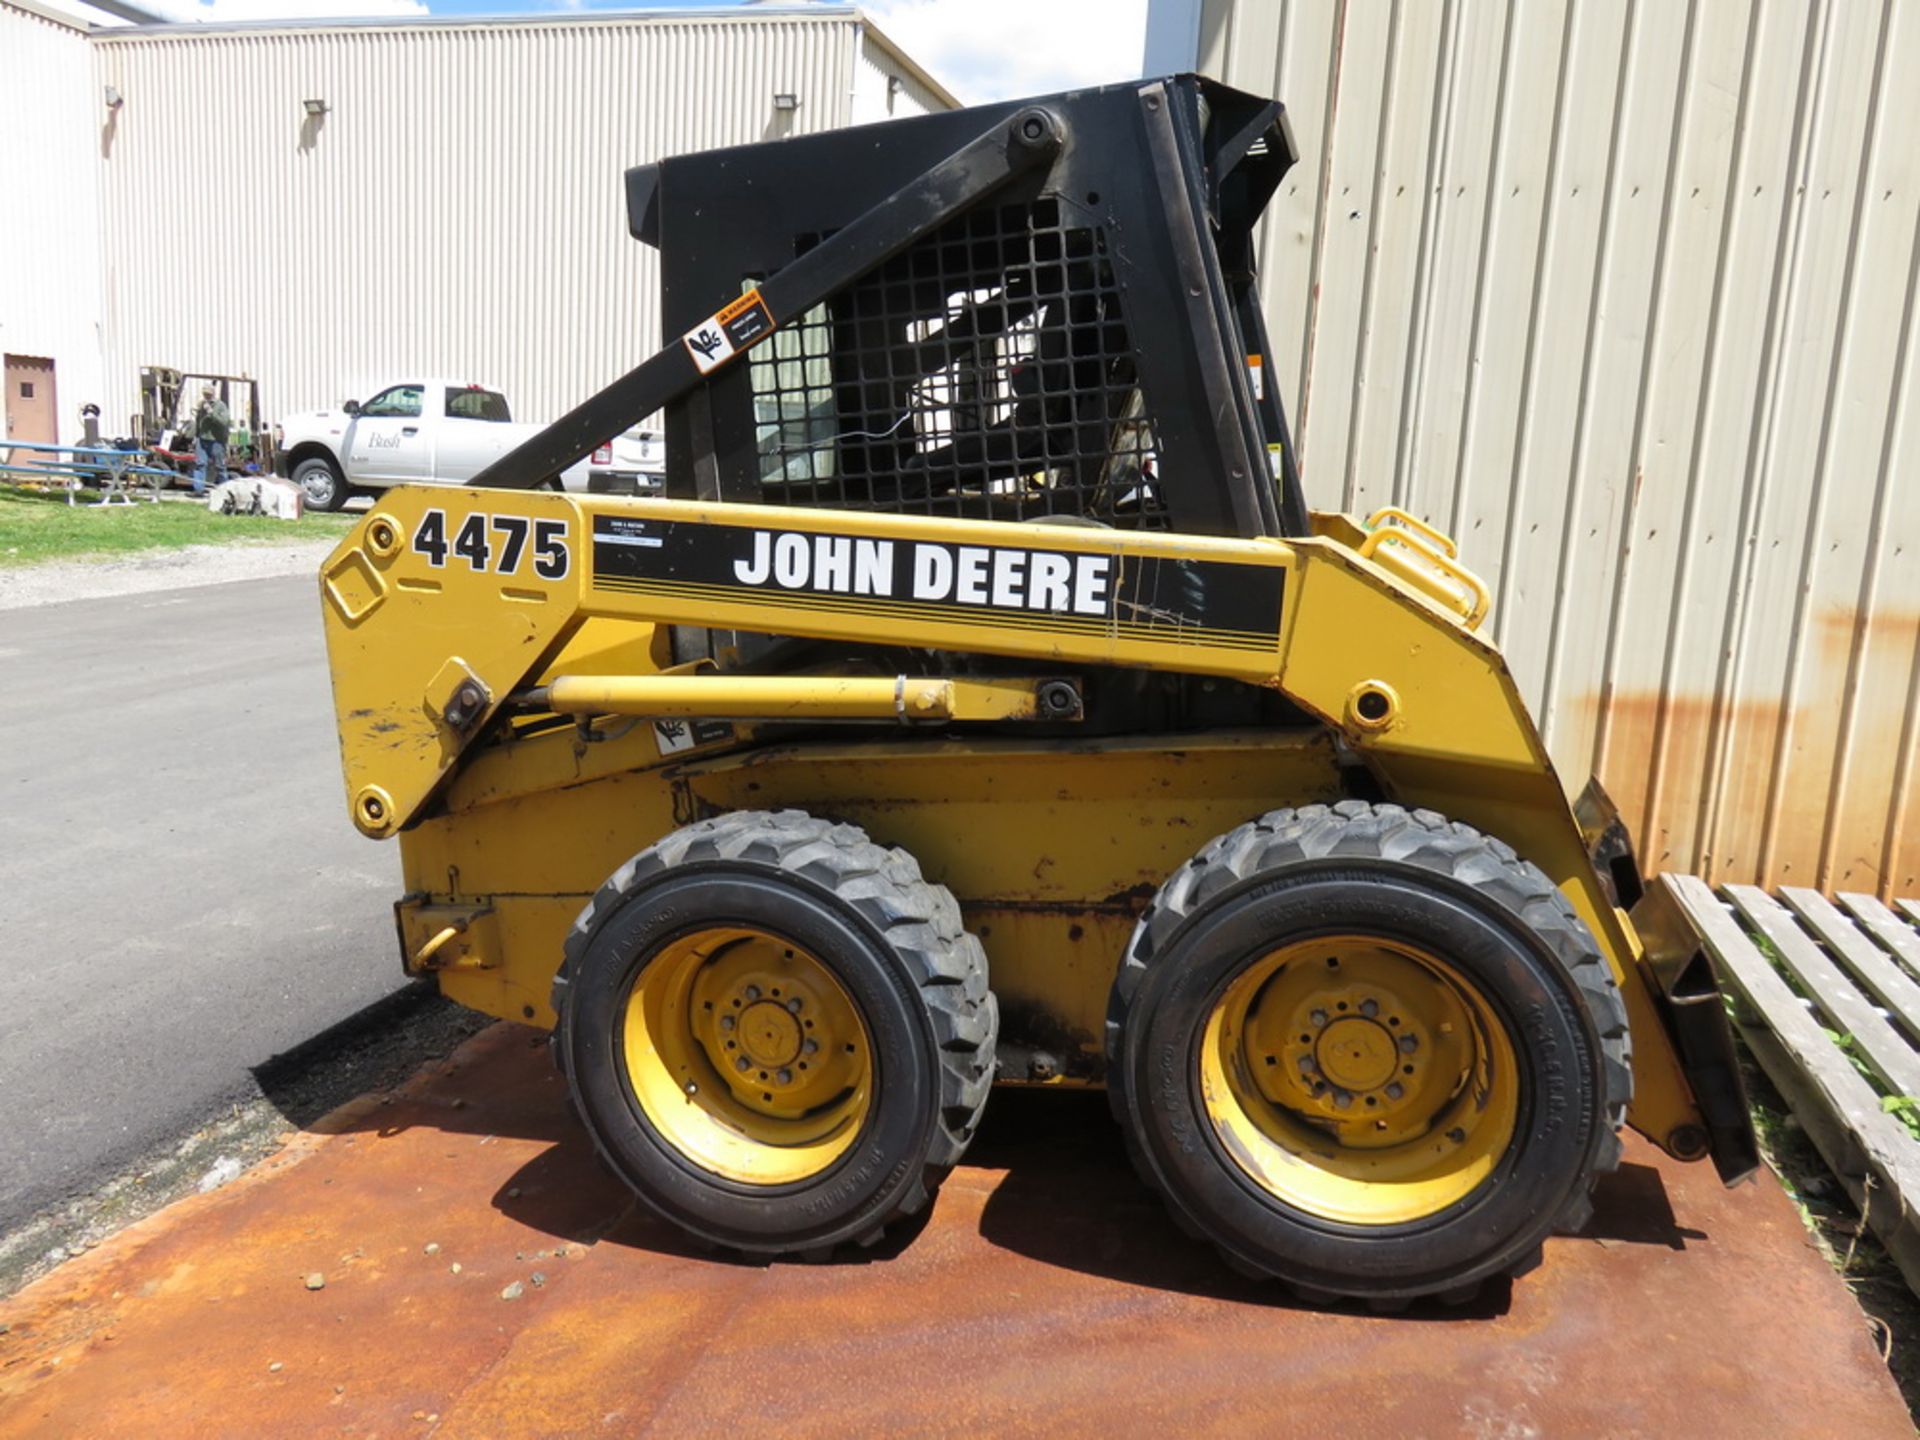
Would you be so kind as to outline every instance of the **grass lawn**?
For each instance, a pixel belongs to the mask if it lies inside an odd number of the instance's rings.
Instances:
[[[231,517],[210,514],[203,504],[138,499],[131,505],[92,506],[98,494],[82,489],[78,504],[68,507],[64,490],[38,490],[0,484],[0,567],[15,567],[85,556],[104,556],[201,543],[284,543],[341,536],[359,519],[357,515],[309,513],[296,523],[261,517]]]

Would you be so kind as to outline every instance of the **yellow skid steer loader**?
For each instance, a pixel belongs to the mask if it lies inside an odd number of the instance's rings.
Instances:
[[[1143,1181],[1231,1263],[1316,1299],[1459,1299],[1534,1262],[1548,1233],[1580,1226],[1627,1123],[1680,1159],[1712,1158],[1730,1182],[1756,1159],[1713,972],[1675,913],[1646,900],[1627,836],[1597,785],[1570,803],[1499,653],[1480,635],[1488,594],[1445,535],[1399,509],[1361,520],[1306,508],[1256,297],[1254,226],[1296,151],[1279,104],[1182,76],[669,159],[626,176],[631,230],[658,250],[669,346],[482,474],[474,488],[389,490],[324,566],[321,590],[351,815],[366,835],[398,838],[407,891],[396,907],[405,966],[481,1012],[549,1027],[578,1114],[606,1161],[654,1211],[698,1238],[749,1254],[825,1256],[921,1209],[968,1147],[994,1084],[1105,1088]],[[548,494],[547,478],[656,410],[669,436],[664,499]]]

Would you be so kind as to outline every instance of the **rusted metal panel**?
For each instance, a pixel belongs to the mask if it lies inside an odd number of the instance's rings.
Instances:
[[[1920,319],[1920,159],[1906,140],[1920,124],[1920,12],[1896,2],[1805,6],[1722,0],[1657,5],[1618,0],[1365,5],[1343,0],[1203,0],[1199,67],[1286,100],[1305,161],[1281,188],[1263,235],[1262,263],[1276,373],[1293,405],[1305,481],[1315,505],[1355,509],[1397,502],[1452,531],[1495,588],[1495,632],[1542,719],[1563,774],[1599,773],[1619,801],[1649,864],[1734,881],[1908,894],[1920,887],[1920,507],[1913,332]]]
[[[923,1225],[846,1264],[745,1264],[696,1255],[635,1208],[568,1121],[539,1037],[501,1025],[388,1103],[360,1102],[226,1190],[188,1200],[64,1267],[0,1307],[0,1436],[142,1434],[210,1435],[959,1434],[1317,1433],[1662,1435],[1698,1431],[1703,1414],[1728,1432],[1873,1435],[1910,1433],[1905,1411],[1858,1312],[1771,1178],[1729,1193],[1705,1166],[1677,1166],[1634,1138],[1585,1235],[1550,1242],[1543,1268],[1466,1308],[1390,1317],[1302,1308],[1231,1273],[1207,1248],[1184,1239],[1133,1177],[1098,1096],[1004,1091]]]

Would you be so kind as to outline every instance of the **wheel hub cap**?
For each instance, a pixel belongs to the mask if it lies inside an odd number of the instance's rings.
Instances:
[[[737,1028],[742,1049],[749,1060],[758,1066],[786,1066],[798,1058],[802,1041],[801,1024],[778,1002],[763,999],[744,1008]]]
[[[1320,1071],[1332,1084],[1348,1091],[1369,1091],[1384,1087],[1391,1080],[1396,1068],[1399,1053],[1393,1038],[1383,1026],[1367,1019],[1349,1018],[1332,1022],[1322,1033],[1313,1052]]]

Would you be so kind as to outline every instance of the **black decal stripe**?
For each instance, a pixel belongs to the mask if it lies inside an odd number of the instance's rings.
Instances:
[[[1104,551],[1059,551],[1045,545],[980,545],[992,557],[1018,554],[1031,587],[1031,566],[1047,554],[1075,566],[1094,558],[1109,571],[1101,582],[1107,604],[1094,617],[1035,610],[1024,605],[971,605],[950,597],[911,600],[910,574],[919,545],[935,545],[953,562],[969,545],[756,526],[727,526],[623,516],[595,516],[594,583],[610,589],[620,582],[666,586],[704,586],[708,589],[655,589],[654,593],[714,597],[747,607],[778,607],[796,612],[808,605],[857,605],[877,615],[894,614],[920,622],[946,613],[956,624],[1035,628],[1051,634],[1124,634],[1152,639],[1217,636],[1222,643],[1269,653],[1276,648],[1286,583],[1286,566]],[[824,543],[883,546],[883,595],[859,595],[849,583],[838,588],[743,586],[736,576],[740,563],[758,554],[758,545],[780,545],[791,538],[808,545],[808,571]],[[1021,602],[1034,597],[1022,586]]]
[[[765,592],[743,588],[599,575],[593,584],[597,589],[778,610],[806,609],[839,613],[870,612],[890,618],[1125,639],[1133,642],[1177,646],[1201,642],[1230,649],[1269,653],[1277,649],[1278,631],[1267,632],[1222,630],[1191,623],[1158,623],[976,608],[940,603],[924,603],[790,591]]]
[[[983,623],[1054,630],[1072,628],[1101,634],[1116,630],[1153,632],[1156,638],[1206,635],[1265,648],[1277,644],[1277,629],[1270,631],[1245,631],[1214,627],[1191,621],[1139,621],[933,602],[912,602],[879,597],[845,595],[806,591],[764,590],[701,583],[602,576],[595,580],[596,588],[671,595],[683,598],[785,608],[811,608],[843,612],[849,609],[915,618],[952,619],[961,623]]]

